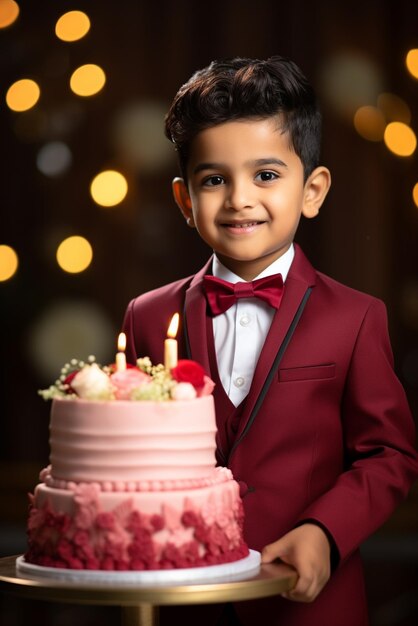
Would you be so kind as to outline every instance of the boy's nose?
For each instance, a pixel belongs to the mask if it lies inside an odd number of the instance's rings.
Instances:
[[[245,208],[252,208],[256,203],[253,191],[249,187],[249,186],[243,183],[235,183],[229,187],[225,203],[227,208],[230,209],[239,211]]]

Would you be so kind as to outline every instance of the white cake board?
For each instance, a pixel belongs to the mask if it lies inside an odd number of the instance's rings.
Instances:
[[[261,556],[259,552],[250,549],[250,555],[238,561],[212,566],[167,570],[125,571],[79,570],[39,566],[29,563],[21,556],[16,559],[16,569],[19,576],[32,579],[52,580],[56,582],[85,583],[99,583],[105,585],[164,585],[199,584],[214,582],[223,582],[243,580],[258,575],[260,568]]]

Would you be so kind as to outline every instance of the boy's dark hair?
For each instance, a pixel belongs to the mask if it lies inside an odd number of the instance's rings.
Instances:
[[[303,163],[305,180],[319,163],[321,136],[321,116],[318,109],[314,90],[296,64],[285,58],[278,56],[273,56],[265,60],[238,58],[228,60],[214,61],[207,67],[198,71],[179,89],[165,118],[165,134],[175,144],[183,178],[187,180],[186,172],[191,141],[202,130],[225,122],[242,119],[263,119],[274,116],[280,115],[282,130],[288,132],[290,144]]]

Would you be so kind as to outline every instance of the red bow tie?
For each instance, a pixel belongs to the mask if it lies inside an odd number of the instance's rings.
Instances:
[[[281,274],[277,274],[258,279],[252,282],[238,282],[233,284],[213,276],[204,276],[204,286],[206,293],[208,302],[213,315],[218,315],[224,312],[229,308],[240,298],[246,298],[257,297],[277,309],[279,308],[283,293],[283,282]]]

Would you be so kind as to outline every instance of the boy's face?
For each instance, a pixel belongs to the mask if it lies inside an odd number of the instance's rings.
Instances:
[[[288,135],[281,132],[278,117],[259,120],[242,120],[229,122],[201,131],[192,142],[188,167],[188,186],[180,179],[176,179],[173,184],[175,198],[189,224],[196,227],[201,237],[216,253],[222,263],[245,280],[251,280],[271,263],[287,251],[293,240],[301,215],[312,217],[317,214],[330,185],[329,171],[318,167],[304,184],[303,163],[289,145]]]

